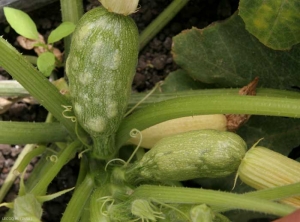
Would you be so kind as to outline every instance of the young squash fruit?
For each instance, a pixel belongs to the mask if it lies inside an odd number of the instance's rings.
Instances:
[[[115,144],[114,137],[117,130],[124,115],[131,91],[131,86],[137,64],[139,45],[139,35],[136,25],[132,19],[126,15],[136,9],[138,1],[124,0],[120,1],[105,1],[105,5],[109,10],[103,7],[94,8],[85,14],[80,20],[73,34],[70,52],[66,64],[66,72],[69,79],[69,84],[73,107],[78,122],[91,136],[93,140],[93,148],[92,155],[97,158],[102,159],[110,158],[115,152]],[[119,7],[126,3],[122,12]],[[117,13],[113,12],[117,6]]]
[[[224,131],[226,131],[227,127],[227,120],[225,115],[221,114],[214,114],[210,115],[202,115],[190,116],[173,119],[159,123],[146,129],[141,132],[142,138],[140,146],[147,148],[151,148],[160,140],[166,137],[190,131],[204,129],[214,129]],[[140,137],[130,138],[129,143],[134,143],[132,144],[138,145],[140,141]]]
[[[181,181],[198,178],[214,178],[226,176],[236,171],[246,151],[246,144],[243,139],[236,134],[231,132],[208,129],[200,130],[187,132],[168,137],[161,140],[138,161],[128,168],[125,174],[128,181],[144,180],[165,181]]]

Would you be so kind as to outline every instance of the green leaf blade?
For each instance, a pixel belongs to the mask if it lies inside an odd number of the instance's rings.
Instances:
[[[55,67],[55,57],[53,53],[49,52],[45,52],[38,57],[37,62],[38,69],[47,77],[50,76],[51,73]]]
[[[300,65],[299,60],[300,48],[300,44],[296,45],[289,51],[283,51],[273,50],[267,47],[260,42],[245,29],[245,24],[239,15],[235,14],[225,21],[215,23],[203,29],[198,29],[194,28],[183,32],[173,38],[173,46],[172,51],[175,62],[193,78],[205,83],[214,84],[218,87],[242,87],[252,81],[255,77],[259,77],[259,87],[283,89],[291,89],[295,86],[300,87]]]
[[[248,122],[244,126],[240,128],[237,132],[247,143],[248,147],[250,147],[260,139],[265,138],[259,142],[259,146],[263,146],[287,156],[288,156],[292,149],[296,147],[300,144],[299,130],[300,124],[300,119],[286,118],[273,117],[265,116],[252,116]]]
[[[48,38],[48,44],[50,44],[56,42],[69,35],[75,30],[75,24],[71,22],[63,22],[63,23],[59,25],[56,29],[51,32]]]
[[[189,90],[204,89],[211,88],[211,85],[209,85],[196,81],[189,76],[188,75],[185,70],[179,69],[175,71],[168,74],[168,75],[164,81],[162,86],[161,87],[161,88],[164,93],[169,92],[167,93],[174,92],[185,91]]]
[[[265,45],[273,49],[278,50],[285,50],[289,49],[294,45],[300,42],[300,25],[299,27],[300,19],[299,13],[300,9],[300,4],[298,0],[292,0],[288,1],[284,0],[269,1],[253,0],[241,0],[239,6],[239,14],[243,19],[246,25],[246,29],[252,34],[256,37]]]
[[[27,14],[20,10],[8,7],[4,7],[4,13],[7,20],[11,27],[19,34],[29,39],[38,40],[39,38],[39,34],[36,26],[32,19]]]

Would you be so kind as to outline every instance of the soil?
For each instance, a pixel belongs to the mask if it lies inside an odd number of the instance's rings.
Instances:
[[[153,39],[149,43],[140,53],[136,75],[131,89],[136,92],[140,92],[151,89],[157,82],[164,79],[171,72],[178,68],[172,58],[171,48],[172,42],[172,37],[181,32],[182,30],[191,28],[193,26],[200,28],[204,27],[215,21],[222,20],[228,17],[237,10],[238,0],[191,0],[164,29]],[[0,116],[0,120],[7,121],[17,121],[42,122],[46,119],[47,112],[43,107],[22,102],[17,102],[8,111]],[[28,13],[36,23],[39,31],[46,39],[50,32],[61,23],[60,10],[59,1],[38,10]],[[132,16],[141,31],[169,5],[172,0],[140,0],[141,7],[137,13]],[[65,167],[49,187],[48,194],[74,186],[77,177],[78,169],[78,162],[75,158]],[[0,186],[14,162],[18,153],[22,151],[22,146],[18,145],[0,145],[0,171],[1,169]],[[45,222],[55,222],[59,221],[66,205],[72,194],[67,194],[50,202],[50,204],[45,202],[43,220]],[[4,34],[4,38],[14,45],[18,50],[24,54],[35,54],[31,51],[23,50],[16,42],[17,35],[12,29],[10,32]],[[5,201],[11,201],[16,195],[18,191],[18,179],[6,197]],[[84,3],[86,11],[101,4],[96,0],[86,0]],[[12,79],[4,70],[0,68],[0,80]],[[38,159],[36,158],[32,162],[28,170],[27,177]],[[0,24],[0,33],[8,26],[5,23]],[[60,42],[54,45],[63,51],[63,43]],[[64,69],[59,69],[57,75],[64,76]],[[0,208],[0,216],[4,216],[3,208]]]

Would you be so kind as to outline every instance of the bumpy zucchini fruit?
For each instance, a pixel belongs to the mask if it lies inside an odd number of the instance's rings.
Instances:
[[[103,159],[110,158],[115,152],[115,145],[114,138],[127,106],[131,90],[131,86],[134,75],[138,57],[139,37],[137,28],[133,20],[127,16],[109,11],[103,7],[98,7],[86,13],[80,20],[73,35],[70,52],[66,65],[66,72],[69,79],[70,92],[75,113],[78,122],[91,136],[93,140],[93,154],[96,158]]]
[[[127,177],[129,181],[142,179],[146,180],[167,181],[181,181],[198,178],[212,178],[223,177],[237,171],[240,163],[246,152],[246,144],[242,138],[231,132],[208,129],[206,130],[202,130],[192,131],[164,138],[157,143],[150,151],[145,154],[141,160],[133,164],[132,168],[127,170]]]

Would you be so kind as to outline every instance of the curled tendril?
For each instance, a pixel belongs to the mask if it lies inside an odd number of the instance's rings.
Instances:
[[[189,222],[190,220],[189,216],[188,216],[183,212],[177,208],[173,206],[172,206],[169,204],[164,203],[153,198],[150,198],[150,201],[158,204],[162,207],[164,207],[172,209],[176,211],[181,214],[188,219]]]
[[[76,122],[77,120],[75,116],[69,116],[64,113],[68,112],[72,112],[72,106],[68,106],[62,105],[63,109],[64,107],[65,109],[62,113],[62,114],[66,119],[70,119],[72,122]]]
[[[156,200],[152,198],[150,200],[153,202],[157,203],[161,205],[161,207],[166,207],[172,209],[176,211],[182,215],[187,218],[188,221],[190,221],[189,215],[188,217],[184,212],[183,212],[177,208],[169,204],[164,203],[160,201]]]
[[[133,201],[131,205],[131,213],[137,217],[138,218],[132,221],[137,221],[141,220],[142,221],[146,221],[146,222],[155,220],[155,222],[157,218],[161,219],[165,219],[164,215],[163,217],[163,211],[162,213],[160,208],[158,211],[158,209],[155,205],[151,203],[151,200],[137,199]]]
[[[102,197],[97,200],[97,201],[104,200],[101,206],[100,211],[103,216],[109,217],[108,213],[107,211],[103,211],[103,209],[108,202],[111,202],[109,206],[110,208],[114,203],[115,201],[112,196],[104,196],[106,197]]]
[[[110,162],[109,160],[105,166],[105,171],[107,171],[107,167],[113,162],[118,161],[122,163],[124,166],[126,163],[123,159],[117,158],[113,159],[110,160]]]
[[[131,136],[129,137],[136,138],[138,136],[140,136],[142,139],[142,135],[141,131],[140,131],[137,129],[132,129],[129,134]]]
[[[138,5],[136,10],[133,12],[136,13],[140,10],[141,6],[142,5]]]
[[[142,135],[141,131],[140,131],[137,129],[132,129],[129,134],[132,138],[135,138],[139,136],[140,138],[139,142],[133,153],[131,155],[127,161],[124,166],[127,166],[130,162],[140,147],[141,145],[142,139]]]
[[[52,161],[50,162],[55,162],[53,163],[57,162],[58,158],[56,155],[50,155],[52,156],[47,156],[46,159]]]
[[[77,118],[74,116],[69,116],[65,113],[68,112],[72,112],[73,107],[72,106],[68,106],[62,105],[63,109],[64,107],[65,109],[62,113],[62,114],[66,119],[70,119],[72,122],[76,123],[75,126],[75,132],[77,136],[77,137],[82,143],[83,144],[87,147],[91,147],[83,140],[82,140],[81,136],[78,133],[78,125]],[[84,151],[77,156],[80,158],[81,158],[82,154],[86,151]]]
[[[78,154],[78,159],[81,159],[83,155],[83,153],[87,152],[91,150],[90,148],[84,150]]]

